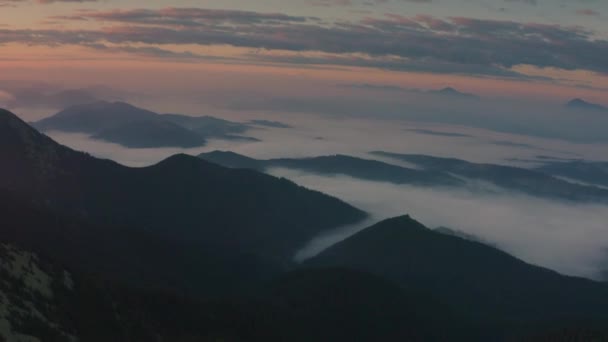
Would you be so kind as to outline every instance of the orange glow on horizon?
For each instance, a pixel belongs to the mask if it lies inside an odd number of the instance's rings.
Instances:
[[[180,60],[160,59],[149,56],[139,56],[125,52],[108,53],[76,46],[63,46],[59,49],[41,46],[28,46],[12,44],[3,47],[3,54],[0,60],[0,71],[5,79],[13,79],[80,84],[84,81],[95,80],[102,83],[112,83],[119,79],[134,87],[145,86],[151,77],[164,78],[169,74],[181,74],[188,79],[195,79],[198,73],[217,75],[219,82],[222,74],[239,75],[244,81],[255,77],[262,85],[266,79],[304,80],[328,84],[353,83],[363,83],[399,86],[405,88],[436,89],[448,86],[456,87],[460,90],[491,97],[517,97],[531,99],[538,98],[545,99],[582,97],[601,103],[606,101],[602,89],[589,89],[568,84],[560,84],[551,82],[467,76],[461,75],[390,71],[371,68],[350,67],[326,65],[300,65],[250,61],[244,58],[223,60],[185,59]],[[533,75],[557,77],[564,75],[577,82],[592,81],[594,85],[608,88],[608,79],[604,76],[581,72],[567,72],[559,70],[544,70],[528,67],[520,67],[516,69]],[[227,55],[236,56],[244,50],[223,46],[214,46],[204,50],[215,56]],[[141,84],[137,84],[136,78],[142,78]]]

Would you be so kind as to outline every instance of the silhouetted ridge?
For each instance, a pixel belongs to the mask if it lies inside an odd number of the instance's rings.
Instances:
[[[452,87],[446,87],[439,90],[435,90],[429,91],[432,93],[448,97],[455,97],[473,99],[477,99],[478,97],[479,96],[469,93],[460,92],[460,91]]]
[[[183,153],[177,153],[166,158],[159,162],[153,166],[160,167],[171,167],[182,164],[195,165],[204,165],[212,167],[217,167],[218,165],[211,163],[203,161],[203,164],[196,158],[187,154]]]
[[[207,116],[197,117],[175,114],[160,114],[122,102],[114,102],[101,101],[93,103],[72,106],[63,110],[52,116],[34,123],[35,127],[43,131],[58,131],[89,134],[94,138],[122,145],[129,148],[196,147],[204,145],[206,140],[210,138],[257,141],[256,139],[239,135],[251,127],[246,124],[233,122]]]
[[[234,168],[247,168],[254,169],[263,170],[263,166],[261,161],[245,156],[229,151],[220,151],[216,150],[211,152],[200,154],[199,158],[227,167]]]
[[[608,188],[608,162],[576,160],[578,161],[550,161],[537,168],[540,171],[557,176],[575,180],[592,185],[597,184]]]
[[[599,111],[607,111],[608,109],[608,108],[605,107],[599,104],[588,102],[582,99],[578,98],[577,98],[570,101],[566,104],[566,107],[574,109],[592,110]]]
[[[531,265],[495,248],[476,242],[436,232],[406,216],[380,222],[331,247],[305,263],[312,267],[344,267],[377,275],[394,282],[409,291],[427,291],[433,294],[437,300],[451,307],[465,317],[472,318],[487,329],[489,336],[495,336],[500,329],[512,332],[531,328],[535,329],[546,324],[559,326],[565,322],[588,322],[608,322],[608,313],[604,308],[608,303],[608,285],[584,279],[564,276],[553,271]]]
[[[114,142],[129,148],[146,148],[169,147],[192,148],[206,145],[206,139],[201,135],[197,133],[171,122],[159,120],[144,120],[142,121],[136,121],[115,127],[106,128],[91,137],[97,139]]]
[[[27,123],[11,112],[5,109],[0,108],[0,138],[4,144],[27,144],[28,142],[36,142],[36,140],[45,139],[41,133],[30,127]]]
[[[344,175],[367,180],[389,182],[399,184],[407,184],[437,186],[451,186],[462,185],[464,182],[446,173],[431,171],[420,171],[386,163],[379,161],[360,158],[344,155],[337,155],[301,158],[279,158],[264,160],[257,160],[231,152],[214,151],[209,153],[202,153],[199,157],[231,168],[247,168],[265,171],[274,167],[302,170],[319,174]]]
[[[322,231],[346,224],[353,223],[366,217],[365,213],[335,198],[298,186],[291,182],[256,172],[228,169],[188,155],[176,155],[148,168],[129,168],[68,149],[40,134],[17,118],[8,121],[6,117],[4,121],[18,124],[1,126],[5,131],[0,140],[17,135],[27,137],[23,139],[14,138],[0,146],[0,186],[29,197],[55,211],[103,225],[123,225],[159,234],[170,238],[197,242],[213,248],[229,250],[234,248],[243,252],[264,255],[270,258],[290,259],[297,249]]]
[[[541,197],[554,198],[576,202],[595,202],[608,203],[608,190],[592,186],[578,184],[554,177],[540,169],[535,170],[503,165],[476,163],[453,158],[447,158],[424,155],[392,153],[388,152],[376,151],[371,153],[378,156],[399,160],[414,164],[424,169],[418,172],[435,172],[455,175],[466,179],[487,181],[505,189],[518,191],[531,195]]]
[[[41,120],[35,123],[35,127],[42,130],[57,130],[71,132],[78,132],[94,134],[105,129],[137,121],[141,121],[155,118],[157,114],[153,112],[133,106],[124,102],[114,102],[100,101],[90,104],[76,105],[65,109],[50,117]]]

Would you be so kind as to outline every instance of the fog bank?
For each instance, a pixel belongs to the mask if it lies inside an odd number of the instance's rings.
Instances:
[[[532,197],[522,194],[504,191],[498,194],[474,194],[468,191],[439,188],[423,188],[360,180],[348,177],[326,177],[281,168],[270,170],[273,175],[285,177],[307,187],[328,193],[371,213],[376,220],[408,214],[429,227],[444,226],[471,234],[491,243],[525,261],[552,269],[564,274],[598,279],[608,266],[608,206],[587,204],[578,205]],[[298,253],[297,258],[308,257],[370,225],[366,223],[360,226],[346,227],[316,239]]]

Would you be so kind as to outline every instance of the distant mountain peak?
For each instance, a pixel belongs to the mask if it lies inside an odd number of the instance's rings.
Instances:
[[[49,117],[32,124],[41,131],[56,131],[87,134],[92,138],[118,144],[128,148],[190,148],[204,146],[208,138],[215,138],[227,140],[235,140],[258,141],[254,138],[240,135],[250,129],[250,125],[207,116],[197,117],[178,114],[161,114],[120,101],[98,101],[93,103],[71,106]]]
[[[446,93],[458,93],[460,92],[455,89],[451,87],[446,87],[440,90],[439,91],[439,92]]]
[[[367,235],[365,234],[374,235],[379,234],[387,238],[398,236],[402,236],[402,234],[406,234],[418,231],[432,232],[433,231],[414,219],[409,215],[403,215],[387,219],[377,223],[374,225],[365,229],[358,234],[361,235]]]
[[[37,128],[45,130],[61,129],[65,124],[62,120],[69,122],[76,120],[82,121],[85,118],[97,118],[86,128],[87,133],[91,133],[88,131],[94,131],[105,124],[127,120],[141,120],[153,118],[157,116],[157,114],[148,110],[142,109],[125,102],[119,101],[114,102],[102,100],[95,102],[70,106],[50,117],[42,120],[36,123]],[[97,122],[104,118],[103,122]]]
[[[78,107],[102,108],[111,109],[117,109],[119,108],[124,110],[128,110],[143,111],[149,113],[155,113],[145,109],[141,108],[129,103],[122,101],[113,101],[102,100],[86,104],[78,105]]]
[[[262,163],[258,160],[230,151],[213,150],[215,151],[200,154],[198,157],[204,160],[227,167],[234,168],[242,168],[257,169],[262,168]]]
[[[245,158],[249,158],[247,157],[232,151],[218,150],[214,150],[214,151],[203,153],[201,153],[201,156],[231,156]]]
[[[205,165],[209,164],[207,162],[198,158],[189,155],[184,153],[177,153],[166,158],[162,160],[153,166],[152,167],[160,168],[165,167],[188,166]],[[201,160],[204,163],[200,163]]]
[[[436,94],[440,95],[457,97],[468,98],[472,99],[473,98],[478,98],[478,96],[473,94],[469,93],[462,92],[452,87],[448,86],[438,90],[434,90],[430,92]]]
[[[602,105],[586,101],[580,98],[576,98],[569,101],[566,105],[566,107],[574,109],[596,110],[603,111],[607,111],[608,109]]]
[[[409,214],[404,214],[406,215],[403,215],[387,219],[379,223],[386,225],[387,226],[398,223],[401,224],[407,223],[407,224],[411,225],[411,227],[428,229],[420,223],[411,217]]]

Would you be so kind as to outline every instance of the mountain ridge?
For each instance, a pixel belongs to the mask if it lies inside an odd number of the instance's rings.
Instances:
[[[107,160],[98,159],[60,145],[32,128],[9,112],[1,112],[0,117],[0,161],[7,166],[0,169],[0,186],[32,198],[55,211],[75,216],[100,224],[123,225],[163,234],[169,237],[197,241],[211,245],[242,248],[244,252],[260,252],[287,259],[295,250],[321,231],[356,222],[365,218],[365,213],[342,201],[316,191],[308,190],[292,182],[249,170],[228,169],[191,156],[181,155],[170,157],[153,166],[142,168],[129,168]],[[231,209],[239,207],[240,215],[231,215]],[[206,224],[198,223],[204,217]],[[2,124],[11,121],[14,125]]]
[[[475,95],[476,94],[462,92],[452,87],[448,86],[438,90],[434,90],[430,91],[431,93],[443,96],[456,97],[462,98],[465,99],[479,99],[479,96]]]
[[[233,152],[217,151],[201,154],[197,157],[232,168],[247,168],[264,171],[274,167],[281,167],[306,171],[321,174],[344,175],[367,180],[378,181],[383,181],[400,184],[447,186],[454,186],[462,184],[460,180],[449,175],[436,172],[421,172],[417,170],[386,163],[376,160],[359,158],[341,154],[315,157],[299,158],[280,158],[261,160],[240,155]]]
[[[495,164],[475,163],[460,159],[439,157],[427,155],[397,153],[380,151],[374,151],[370,154],[412,163],[426,170],[440,172],[447,172],[458,176],[475,180],[487,181],[507,190],[516,190],[522,193],[539,197],[554,198],[576,202],[604,203],[608,202],[608,190],[597,187],[572,183],[554,176],[539,169],[529,169]]]
[[[469,189],[483,193],[484,189],[475,186],[474,181],[484,181],[507,190],[514,190],[525,194],[543,198],[561,199],[576,202],[608,202],[608,190],[591,185],[579,184],[558,178],[542,169],[529,169],[493,164],[480,164],[454,158],[446,158],[423,155],[405,154],[377,151],[369,152],[373,156],[381,157],[382,159],[367,159],[345,155],[331,155],[314,157],[292,158],[255,159],[228,151],[214,151],[201,154],[197,157],[231,168],[246,168],[266,172],[273,168],[288,168],[323,175],[344,175],[364,180],[386,182],[401,185],[426,186],[438,186]],[[385,162],[387,158],[416,165],[420,168],[411,168]]]
[[[608,284],[580,278],[564,276],[553,271],[529,264],[491,246],[434,231],[428,228],[406,215],[382,221],[329,248],[306,262],[308,267],[342,267],[370,273],[396,283],[406,290],[425,290],[436,295],[437,299],[472,319],[481,321],[484,326],[489,327],[490,336],[496,336],[496,329],[517,330],[533,327],[535,321],[540,325],[548,323],[557,325],[595,317],[602,322],[608,322],[608,314],[602,307],[608,303]]]
[[[593,111],[608,111],[608,108],[599,104],[589,102],[579,98],[576,98],[571,100],[565,104],[565,107],[572,109],[592,110]]]
[[[42,131],[57,131],[88,134],[93,138],[119,144],[128,148],[144,148],[177,147],[183,148],[204,146],[207,139],[214,138],[229,140],[242,140],[257,141],[257,139],[239,135],[250,129],[249,125],[206,116],[194,117],[178,114],[160,114],[123,102],[98,101],[93,103],[71,106],[49,117],[36,122],[32,125]]]

